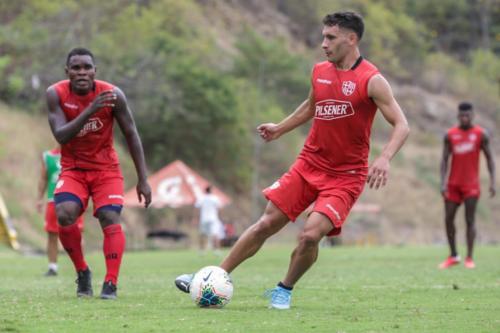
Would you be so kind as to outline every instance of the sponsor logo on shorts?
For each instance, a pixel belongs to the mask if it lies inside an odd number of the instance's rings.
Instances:
[[[342,101],[330,99],[324,100],[316,103],[315,110],[315,118],[325,120],[333,120],[350,116],[354,115],[355,113],[351,103],[347,101]]]
[[[98,118],[89,118],[87,122],[80,131],[77,136],[82,137],[86,135],[87,133],[92,132],[96,132],[103,128],[103,125],[102,121]]]
[[[317,80],[315,80],[319,83],[326,84],[330,85],[328,84],[332,84],[332,81],[330,80],[325,79],[317,78]]]
[[[56,184],[56,189],[58,189],[62,187],[64,183],[64,180],[59,180]]]
[[[345,96],[349,96],[352,95],[355,90],[357,84],[351,81],[343,81],[342,84],[342,91]]]
[[[333,212],[333,213],[339,221],[340,219],[341,221],[341,217],[337,210],[332,206],[330,204],[326,204],[326,206],[329,210]]]
[[[112,194],[113,195],[109,195],[108,198],[111,199],[123,199],[123,196],[122,195]]]
[[[272,190],[276,189],[280,187],[280,182],[278,181],[274,182],[269,188],[271,190]]]

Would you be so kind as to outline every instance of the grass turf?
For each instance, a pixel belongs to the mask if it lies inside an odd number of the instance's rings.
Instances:
[[[255,257],[242,264],[232,275],[235,287],[235,294],[230,304],[221,310],[195,308],[189,296],[178,291],[173,284],[174,277],[181,273],[192,272],[204,266],[218,263],[220,259],[210,254],[203,257],[194,251],[130,252],[125,255],[119,280],[118,301],[104,301],[97,298],[79,300],[75,296],[75,276],[68,258],[63,254],[60,259],[60,275],[54,278],[41,277],[47,265],[45,257],[25,257],[0,247],[0,332],[260,332],[468,332],[500,332],[500,248],[491,246],[476,248],[476,270],[467,270],[461,265],[441,272],[436,265],[446,256],[446,249],[439,247],[347,247],[321,248],[319,260],[297,285],[293,294],[291,311],[267,310],[267,301],[261,297],[265,289],[272,287],[284,276],[292,246],[269,245],[264,247]],[[94,293],[98,297],[104,272],[104,261],[101,253],[92,253],[87,258],[93,272]]]

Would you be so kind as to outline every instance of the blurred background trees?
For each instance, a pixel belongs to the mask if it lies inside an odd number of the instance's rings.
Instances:
[[[424,131],[424,135],[412,134],[419,145],[429,144],[436,150],[441,142],[424,136],[431,129],[438,138],[443,119],[454,116],[455,106],[421,96],[447,96],[451,99],[469,99],[475,103],[492,131],[496,129],[499,121],[500,39],[500,2],[493,0],[308,0],[65,0],[18,0],[0,2],[0,100],[19,111],[35,116],[45,115],[45,90],[50,84],[65,78],[64,65],[68,51],[75,46],[89,47],[96,57],[99,78],[120,86],[126,94],[133,109],[150,167],[153,171],[176,159],[181,159],[230,192],[248,201],[256,190],[266,186],[287,168],[300,149],[307,128],[292,133],[265,149],[256,137],[255,126],[264,121],[278,121],[291,112],[308,95],[311,65],[324,59],[320,49],[322,21],[324,14],[340,10],[356,10],[365,17],[366,30],[361,45],[363,55],[376,64],[390,80],[412,123]],[[418,172],[426,170],[434,175],[432,158],[426,166],[419,157]],[[451,106],[442,118],[440,113],[444,105]],[[373,150],[378,149],[376,136]]]

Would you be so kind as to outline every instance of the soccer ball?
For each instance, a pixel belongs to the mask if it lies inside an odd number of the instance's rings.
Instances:
[[[220,267],[214,266],[207,266],[195,273],[190,285],[190,293],[191,297],[197,306],[205,308],[221,308],[228,304],[233,294],[233,286],[232,281],[228,273]]]

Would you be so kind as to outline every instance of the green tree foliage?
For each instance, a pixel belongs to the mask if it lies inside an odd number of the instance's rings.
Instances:
[[[246,25],[242,14],[243,29],[235,37],[236,42],[226,50],[219,48],[212,30],[206,28],[205,6],[211,6],[212,1],[178,0],[18,0],[0,2],[0,99],[34,112],[45,109],[45,88],[64,77],[64,65],[67,53],[73,46],[89,47],[97,57],[98,78],[112,82],[124,90],[133,109],[151,168],[155,170],[174,159],[181,158],[216,181],[238,192],[246,191],[257,177],[254,169],[274,175],[283,170],[295,156],[303,138],[300,133],[290,134],[273,145],[271,150],[260,150],[261,141],[255,137],[255,126],[264,121],[278,121],[293,110],[307,95],[314,52],[296,51],[293,42],[308,45],[318,51],[321,38],[321,20],[325,14],[341,10],[356,10],[364,16],[367,29],[361,45],[362,53],[388,75],[401,81],[416,83],[431,91],[449,93],[476,100],[488,110],[498,105],[498,85],[500,38],[500,2],[492,0],[402,0],[285,0],[271,0],[263,4],[241,1],[240,6],[249,10],[274,10],[285,17],[284,23],[292,36],[291,43],[262,34],[257,26]]]
[[[236,58],[233,72],[238,77],[247,79],[255,83],[260,91],[268,96],[276,96],[280,104],[287,109],[292,108],[303,101],[307,97],[307,93],[309,89],[309,76],[312,66],[310,62],[304,60],[304,58],[290,53],[283,42],[278,40],[268,40],[257,34],[254,30],[246,29],[240,36],[236,45],[240,52]]]

